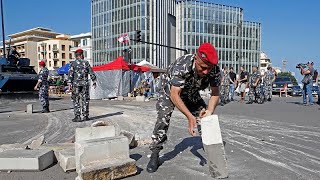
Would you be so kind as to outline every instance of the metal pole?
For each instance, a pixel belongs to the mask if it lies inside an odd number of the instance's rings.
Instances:
[[[129,91],[131,94],[132,90],[132,77],[131,72],[132,74],[131,70],[132,64],[131,53],[132,49],[131,51],[131,47],[130,45],[128,50],[129,62],[129,70],[130,80],[129,84],[130,82],[129,87]]]
[[[6,53],[5,42],[5,38],[4,27],[4,23],[3,8],[3,1],[1,0],[1,10],[2,24],[2,32],[3,46],[3,57],[6,57]]]

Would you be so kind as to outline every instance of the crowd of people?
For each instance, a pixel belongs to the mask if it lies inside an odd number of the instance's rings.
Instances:
[[[244,66],[240,66],[240,74],[236,75],[233,67],[228,68],[226,65],[220,73],[221,84],[220,85],[220,105],[223,106],[229,102],[234,100],[235,92],[240,94],[240,101],[242,104],[245,100],[246,94],[248,95],[248,100],[247,104],[252,104],[253,102],[262,103],[265,101],[272,101],[272,86],[275,79],[277,75],[276,71],[270,66],[266,69],[269,70],[262,75],[258,70],[258,66],[253,65],[251,74],[247,71],[246,71]]]

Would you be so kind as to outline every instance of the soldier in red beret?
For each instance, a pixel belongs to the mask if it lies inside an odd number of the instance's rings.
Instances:
[[[89,86],[90,88],[89,79],[89,75],[91,76],[90,77],[93,82],[93,84],[92,84],[95,89],[96,85],[96,77],[88,61],[84,60],[83,51],[82,49],[77,49],[75,53],[76,60],[71,63],[70,66],[68,74],[68,82],[69,88],[72,92],[72,93],[71,97],[74,105],[74,110],[75,118],[71,121],[76,122],[86,121],[89,120],[89,99],[90,101],[89,92]],[[82,120],[81,118],[81,113],[83,116]],[[80,104],[80,98],[81,99],[81,103],[83,104]]]
[[[42,113],[46,113],[50,112],[49,107],[49,95],[48,91],[49,89],[49,85],[48,81],[49,71],[46,67],[46,65],[44,61],[42,59],[39,63],[40,70],[39,75],[38,81],[34,88],[34,90],[37,90],[39,87],[39,99],[41,103],[42,107]]]
[[[167,139],[167,133],[170,123],[171,114],[176,106],[188,119],[188,127],[189,133],[193,136],[195,136],[194,128],[198,127],[199,134],[201,135],[201,128],[197,121],[197,119],[210,115],[214,112],[219,100],[219,88],[220,82],[218,62],[218,57],[215,48],[209,43],[202,43],[195,54],[191,54],[185,55],[179,58],[172,64],[168,67],[167,72],[161,76],[161,84],[158,101],[156,105],[157,112],[158,115],[152,137],[153,143],[149,146],[152,153],[146,170],[150,173],[157,171],[157,170],[160,165],[159,153],[163,148],[163,144]],[[199,91],[207,88],[211,86],[211,97],[207,106],[203,99],[201,97]]]

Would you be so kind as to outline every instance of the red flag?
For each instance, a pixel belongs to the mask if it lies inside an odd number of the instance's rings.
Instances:
[[[127,35],[129,34],[124,34],[118,38],[118,41],[121,43],[128,43],[130,40],[129,36]]]

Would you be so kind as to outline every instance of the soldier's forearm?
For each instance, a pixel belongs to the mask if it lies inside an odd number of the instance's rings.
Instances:
[[[174,92],[172,93],[171,91],[170,96],[171,100],[176,107],[184,114],[187,118],[193,116],[191,112],[188,109],[182,100],[179,94]]]
[[[219,87],[211,87],[211,97],[209,101],[207,110],[210,112],[212,113],[210,114],[214,113],[215,109],[219,102]]]

